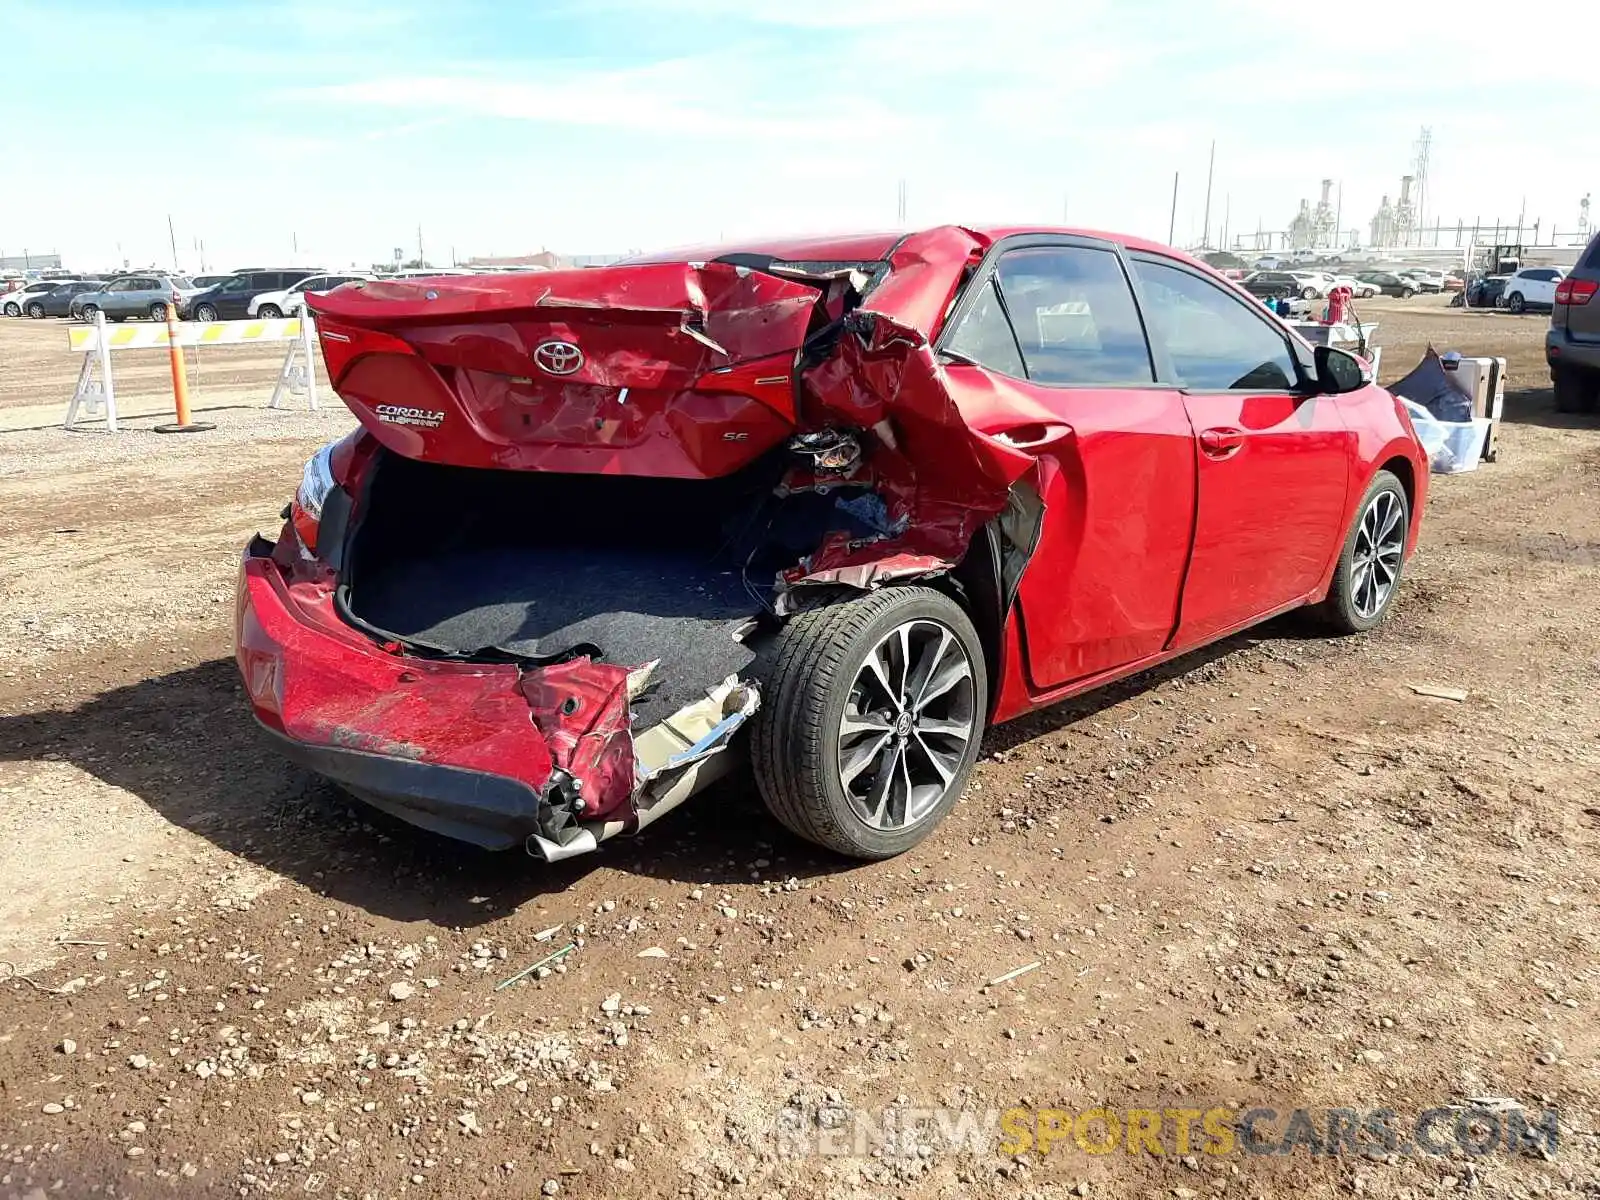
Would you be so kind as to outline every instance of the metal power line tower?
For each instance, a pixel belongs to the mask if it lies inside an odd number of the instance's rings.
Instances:
[[[1428,174],[1431,145],[1431,127],[1422,127],[1415,146],[1415,157],[1413,174],[1415,183],[1415,225],[1420,230],[1425,222],[1425,213],[1428,200]]]

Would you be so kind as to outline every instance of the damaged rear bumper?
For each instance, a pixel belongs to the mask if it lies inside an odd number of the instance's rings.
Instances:
[[[241,562],[236,609],[236,659],[256,717],[290,759],[342,785],[359,799],[424,829],[493,850],[522,845],[548,862],[587,852],[611,837],[638,831],[678,805],[730,765],[729,744],[760,702],[756,685],[730,678],[658,724],[635,733],[628,701],[649,671],[615,667],[579,658],[545,668],[513,663],[444,661],[408,655],[375,643],[337,618],[328,584],[294,578],[273,558],[273,544],[257,537]]]

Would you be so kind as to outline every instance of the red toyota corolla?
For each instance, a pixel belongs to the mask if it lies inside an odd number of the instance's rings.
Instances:
[[[646,826],[745,757],[772,813],[793,832],[849,856],[885,858],[924,838],[961,795],[985,728],[1309,604],[1338,632],[1366,631],[1386,617],[1417,535],[1428,465],[1404,412],[1355,356],[1308,345],[1215,272],[1168,248],[1112,234],[946,226],[906,235],[872,234],[667,253],[590,271],[354,283],[312,300],[330,378],[362,427],[312,457],[277,543],[256,537],[241,566],[236,655],[256,715],[290,756],[381,809],[449,836],[558,860]]]

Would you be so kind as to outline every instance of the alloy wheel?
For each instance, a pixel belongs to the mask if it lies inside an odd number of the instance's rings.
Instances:
[[[967,750],[978,732],[973,665],[964,646],[951,630],[935,620],[916,619],[892,629],[869,651],[853,682],[839,726],[838,776],[853,813],[867,826],[887,832],[917,825],[939,806],[961,769]]]
[[[1370,620],[1382,610],[1389,600],[1399,575],[1406,534],[1403,503],[1395,492],[1384,490],[1373,498],[1362,515],[1355,539],[1350,577],[1351,603],[1362,620]]]

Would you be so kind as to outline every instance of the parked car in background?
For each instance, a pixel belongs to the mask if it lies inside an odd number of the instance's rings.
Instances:
[[[1505,275],[1493,275],[1491,276],[1478,276],[1466,281],[1464,290],[1451,298],[1451,307],[1494,308],[1499,306],[1503,293],[1504,286],[1509,277]]]
[[[1260,298],[1301,297],[1304,285],[1292,272],[1261,270],[1246,276],[1240,283],[1249,293]]]
[[[1560,280],[1555,290],[1551,326],[1546,336],[1546,355],[1555,392],[1555,406],[1559,413],[1594,413],[1600,410],[1600,235],[1596,235],[1570,273]]]
[[[1426,502],[1429,461],[1401,407],[1353,354],[1307,343],[1205,265],[1164,246],[1111,234],[945,226],[915,232],[767,240],[494,281],[437,277],[313,296],[329,378],[361,425],[308,461],[275,542],[256,535],[239,565],[235,658],[253,715],[286,755],[381,809],[445,836],[559,861],[645,828],[726,770],[748,770],[778,823],[841,856],[885,860],[926,838],[961,797],[988,727],[1153,666],[1303,605],[1342,635],[1375,628],[1393,608]],[[681,337],[691,311],[705,331]]]
[[[318,269],[298,268],[254,269],[234,274],[223,282],[202,291],[194,297],[189,310],[194,320],[203,322],[243,319],[251,315],[250,302],[259,295],[288,288],[302,280],[320,273]]]
[[[1353,298],[1358,299],[1367,299],[1380,293],[1376,285],[1362,281],[1353,275],[1333,274],[1331,281],[1331,287],[1343,286],[1349,289]]]
[[[25,282],[0,296],[0,313],[9,317],[18,317],[23,315],[27,304],[31,299],[50,291],[60,285],[61,280],[35,280]]]
[[[116,279],[100,289],[71,297],[69,314],[92,322],[96,311],[102,312],[108,320],[117,321],[136,316],[158,321],[166,320],[166,305],[176,297],[180,317],[185,314],[188,304],[196,292],[191,280],[186,276],[151,274],[133,274]]]
[[[1251,270],[1250,264],[1238,255],[1227,251],[1212,251],[1204,254],[1201,260],[1226,277],[1237,280],[1245,277]]]
[[[1254,268],[1259,271],[1265,270],[1272,271],[1278,270],[1288,265],[1288,258],[1276,255],[1265,255],[1256,259],[1253,264]]]
[[[1419,293],[1438,293],[1443,291],[1445,277],[1443,273],[1435,270],[1419,268],[1407,268],[1396,273],[1401,277],[1412,280]]]
[[[1566,274],[1561,269],[1552,267],[1523,267],[1507,279],[1504,289],[1503,306],[1512,313],[1521,313],[1530,309],[1542,311],[1553,310],[1556,300],[1556,288]]]
[[[308,277],[285,289],[263,293],[252,298],[248,307],[248,316],[269,319],[298,314],[301,310],[307,293],[324,293],[347,282],[372,279],[368,274],[322,274]]]
[[[98,290],[103,286],[99,281],[78,281],[59,283],[50,290],[30,297],[24,305],[24,314],[31,318],[40,319],[47,317],[66,317],[70,315],[71,303],[73,299],[86,293]]]
[[[1360,272],[1355,277],[1358,281],[1376,288],[1380,294],[1405,298],[1410,298],[1416,295],[1420,290],[1415,281],[1403,276],[1386,272]]]
[[[196,275],[191,277],[193,283],[196,288],[204,290],[225,282],[233,277],[232,273],[225,274],[206,274]]]
[[[1466,282],[1464,275],[1458,270],[1445,274],[1443,288],[1445,292],[1460,293],[1465,290]]]

